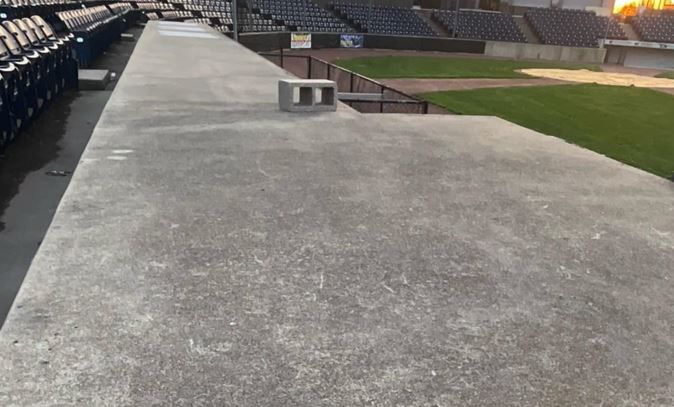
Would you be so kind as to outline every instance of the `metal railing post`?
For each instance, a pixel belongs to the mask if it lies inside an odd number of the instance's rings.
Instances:
[[[232,9],[233,25],[233,39],[237,42],[239,41],[238,30],[238,11],[237,0],[233,0],[232,2],[232,6],[233,10]]]

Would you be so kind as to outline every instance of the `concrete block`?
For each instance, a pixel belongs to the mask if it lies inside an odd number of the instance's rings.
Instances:
[[[278,82],[278,90],[279,106],[281,110],[291,112],[309,112],[336,111],[337,107],[337,87],[335,81],[321,80],[283,79]]]
[[[123,41],[134,42],[135,40],[135,36],[131,33],[122,33],[121,36],[121,40]]]
[[[80,69],[78,73],[79,79],[79,90],[104,90],[110,81],[110,70],[84,69]]]

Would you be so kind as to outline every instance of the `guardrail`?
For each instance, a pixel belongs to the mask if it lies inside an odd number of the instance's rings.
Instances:
[[[429,103],[359,74],[309,55],[288,55],[281,53],[261,52],[259,54],[297,77],[305,79],[327,79],[336,82],[339,93],[348,94],[348,96],[339,100],[362,113],[398,113],[427,114],[429,110]],[[379,94],[380,98],[373,98],[372,94]],[[364,94],[362,99],[358,99],[357,94]]]

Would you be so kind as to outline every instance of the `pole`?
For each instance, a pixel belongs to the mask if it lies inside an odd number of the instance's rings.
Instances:
[[[371,0],[369,1],[368,14],[367,31],[368,33],[371,32],[372,22],[372,16],[373,0]]]
[[[607,24],[604,36],[604,38],[602,46],[605,50],[606,48],[606,43],[609,32],[610,24],[612,16],[610,13],[609,16],[607,18]]]
[[[455,0],[456,4],[455,14],[453,32],[453,37],[456,38],[458,37],[458,24],[459,14],[460,4],[460,0]]]
[[[238,33],[238,11],[237,0],[233,0],[232,2],[232,6],[233,10],[232,9],[233,23],[233,39],[238,42],[239,38]]]

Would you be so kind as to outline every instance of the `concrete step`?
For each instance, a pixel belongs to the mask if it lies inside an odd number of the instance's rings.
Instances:
[[[640,41],[640,37],[639,36],[634,29],[631,24],[625,23],[620,23],[620,25],[627,36],[628,40],[636,41]]]
[[[519,28],[522,31],[526,38],[528,43],[537,44],[541,43],[539,39],[529,24],[523,16],[513,16],[513,17]]]
[[[107,86],[111,79],[110,70],[93,69],[81,69],[78,71],[79,83],[79,90],[104,90]]]
[[[444,37],[450,37],[448,30],[442,25],[438,23],[431,18],[431,10],[424,9],[416,10],[415,11],[439,36]]]

